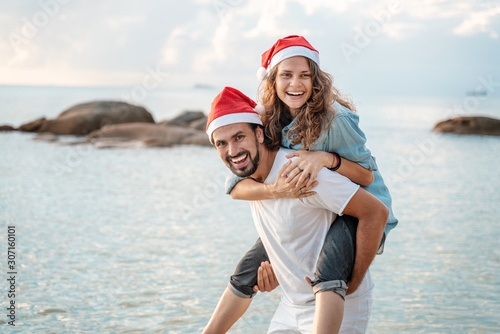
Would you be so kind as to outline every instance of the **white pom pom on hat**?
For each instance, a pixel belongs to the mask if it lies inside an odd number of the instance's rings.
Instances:
[[[261,104],[257,104],[254,109],[261,117],[263,115],[265,111],[265,107]]]
[[[261,81],[264,80],[267,74],[267,72],[266,68],[262,67],[260,67],[257,71],[256,76],[257,74],[257,78]]]

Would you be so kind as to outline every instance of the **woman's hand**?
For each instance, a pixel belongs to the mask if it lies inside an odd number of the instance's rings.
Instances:
[[[298,157],[283,171],[282,175],[284,176],[288,175],[287,182],[292,182],[296,179],[295,183],[302,184],[305,182],[305,187],[310,187],[316,178],[319,171],[324,167],[330,167],[332,163],[332,154],[322,151],[315,151],[300,150],[292,152],[286,156],[287,158]]]
[[[274,198],[302,198],[311,196],[317,193],[311,190],[319,183],[316,181],[310,182],[309,178],[305,178],[301,181],[299,181],[299,176],[291,177],[284,173],[289,167],[293,163],[291,160],[285,163],[278,173],[278,177],[275,183],[271,185]],[[311,183],[308,185],[306,184]]]

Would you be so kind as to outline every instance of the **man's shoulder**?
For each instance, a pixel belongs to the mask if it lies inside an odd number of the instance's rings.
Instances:
[[[278,155],[282,155],[284,157],[295,150],[291,149],[280,147],[278,151]]]
[[[286,156],[294,150],[279,148],[275,155],[273,164],[271,169],[264,183],[268,184],[273,183],[277,180],[278,172],[289,159]],[[293,157],[292,160],[294,159]]]
[[[285,162],[289,160],[286,156],[290,153],[294,151],[294,150],[280,147],[276,154],[274,164],[280,164],[281,167]],[[292,159],[293,161],[293,158]]]

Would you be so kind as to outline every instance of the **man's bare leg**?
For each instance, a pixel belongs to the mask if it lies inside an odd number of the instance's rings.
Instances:
[[[219,334],[226,333],[245,312],[248,308],[253,298],[244,298],[237,296],[228,288],[226,288],[208,324],[202,334]]]
[[[315,314],[313,326],[313,334],[330,334],[339,332],[342,322],[344,310],[344,299],[338,294],[332,291],[324,291],[316,294],[315,299],[316,299]]]

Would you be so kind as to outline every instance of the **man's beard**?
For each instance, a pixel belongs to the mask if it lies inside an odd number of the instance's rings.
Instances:
[[[254,174],[258,167],[260,159],[260,154],[258,146],[258,142],[256,138],[256,152],[255,157],[252,157],[249,151],[245,150],[240,152],[234,156],[227,156],[226,159],[227,164],[231,171],[236,175],[240,177],[248,177]],[[236,168],[230,160],[242,156],[246,154],[247,156],[248,162],[246,166],[241,168]]]

